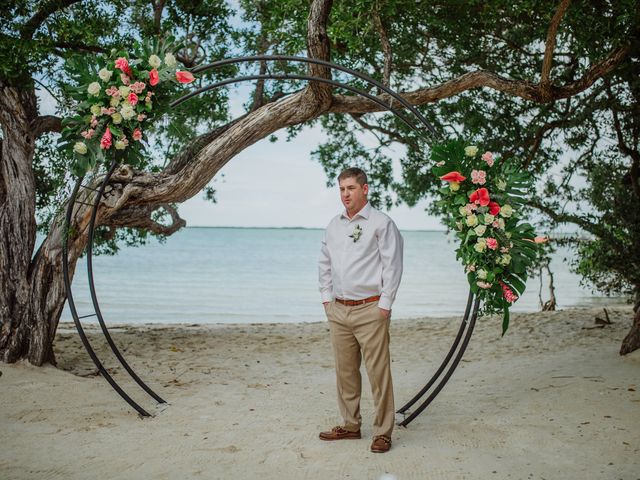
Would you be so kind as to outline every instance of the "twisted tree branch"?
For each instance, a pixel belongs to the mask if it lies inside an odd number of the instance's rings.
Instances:
[[[520,80],[511,80],[491,72],[483,70],[467,73],[446,82],[438,86],[404,93],[403,96],[410,104],[419,105],[436,102],[475,88],[486,87],[531,101],[538,103],[547,103],[560,99],[570,97],[587,89],[599,79],[613,71],[629,53],[631,48],[631,43],[627,43],[612,51],[606,58],[590,67],[581,78],[562,86],[556,86],[550,85],[546,90],[542,85]],[[368,99],[354,96],[335,95],[329,113],[365,113],[383,110],[380,106]],[[389,102],[388,95],[384,94],[379,97]]]
[[[563,17],[570,4],[570,0],[562,0],[556,12],[553,17],[549,27],[545,44],[545,52],[543,60],[542,70],[540,82],[541,87],[546,91],[550,85],[550,74],[553,61],[553,57],[556,41],[557,31]]]

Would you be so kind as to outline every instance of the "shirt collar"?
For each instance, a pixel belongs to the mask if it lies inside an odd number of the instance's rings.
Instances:
[[[342,211],[342,217],[347,219],[348,220],[352,220],[359,216],[360,217],[364,219],[368,219],[370,215],[371,209],[372,208],[369,202],[367,202],[363,208],[357,213],[355,214],[353,218],[349,219],[346,209]]]

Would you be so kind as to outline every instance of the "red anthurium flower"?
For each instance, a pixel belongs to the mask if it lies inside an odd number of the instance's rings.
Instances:
[[[183,83],[184,84],[193,82],[195,78],[194,77],[190,72],[184,71],[176,71],[176,78],[179,83]]]
[[[485,206],[489,205],[490,201],[489,193],[486,188],[481,188],[473,192],[469,197],[471,202],[478,204],[481,206]]]
[[[149,77],[150,81],[149,82],[151,86],[156,86],[159,82],[159,75],[158,71],[154,68],[149,73]]]
[[[465,180],[466,178],[458,172],[456,171],[452,171],[440,177],[441,180],[449,182],[455,182],[459,183]]]
[[[500,211],[500,207],[498,203],[496,202],[491,201],[488,205],[489,207],[489,213],[494,216],[498,214]]]

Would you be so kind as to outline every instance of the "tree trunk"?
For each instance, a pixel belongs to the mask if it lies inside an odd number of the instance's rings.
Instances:
[[[36,235],[35,206],[35,181],[32,169],[32,164],[35,148],[33,139],[30,133],[30,123],[37,115],[35,94],[33,90],[24,90],[0,84],[1,92],[0,107],[0,122],[3,128],[3,136],[0,154],[0,282],[2,286],[0,293],[0,358],[6,362],[13,362],[24,356],[35,358],[45,352],[39,352],[36,343],[47,342],[41,338],[35,343],[32,338],[33,330],[38,328],[29,314],[30,306],[30,291],[29,272]]]
[[[620,355],[625,355],[634,351],[640,348],[640,301],[635,303],[634,309],[635,315],[631,329],[625,338],[623,339],[620,350]]]
[[[36,200],[35,183],[32,164],[35,148],[33,126],[38,120],[36,97],[33,89],[20,89],[0,83],[0,119],[3,135],[0,145],[0,286],[0,360],[9,363],[25,358],[34,365],[41,365],[48,362],[56,363],[52,348],[53,339],[66,297],[62,274],[62,252],[63,224],[55,225],[37,253],[32,259],[36,236],[35,204]],[[70,249],[70,270],[74,270],[79,253],[86,243],[86,235],[75,239]]]

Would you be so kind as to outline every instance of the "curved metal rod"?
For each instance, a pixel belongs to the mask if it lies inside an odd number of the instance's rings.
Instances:
[[[193,73],[199,73],[211,69],[230,64],[245,62],[266,61],[276,61],[280,60],[315,64],[325,66],[329,68],[347,73],[355,77],[370,83],[391,96],[412,112],[427,128],[431,134],[440,139],[441,135],[437,132],[420,112],[404,98],[386,86],[369,76],[354,70],[326,61],[312,58],[283,55],[253,55],[255,56],[240,57],[222,60],[198,67],[193,70]]]
[[[396,412],[402,414],[406,411],[422,397],[436,381],[443,371],[456,350],[465,329],[468,324],[468,319],[473,301],[473,292],[469,292],[468,300],[463,318],[456,337],[447,355],[433,376],[421,390],[408,402]]]
[[[76,309],[71,288],[71,281],[69,276],[68,255],[68,238],[65,238],[63,245],[63,274],[68,304],[72,314],[76,328],[83,344],[90,357],[102,375],[116,392],[132,407],[141,415],[146,417],[151,415],[130,397],[111,376],[101,363],[91,345],[85,333]],[[65,232],[68,234],[77,194],[84,177],[80,176],[78,181],[71,195],[67,209],[65,224]]]
[[[160,403],[166,403],[166,401],[153,391],[132,369],[123,356],[113,340],[102,315],[96,293],[95,288],[93,273],[92,255],[94,239],[94,230],[98,207],[103,195],[106,186],[118,163],[114,160],[111,165],[99,188],[94,201],[89,227],[89,235],[87,247],[87,268],[90,291],[92,302],[102,331],[112,351],[122,366],[133,379],[143,390]]]
[[[480,302],[480,298],[476,297],[473,308],[473,312],[470,321],[468,329],[460,349],[457,354],[452,365],[449,368],[446,374],[435,389],[421,405],[408,417],[398,424],[405,427],[421,413],[422,413],[443,388],[455,370],[467,347],[474,329],[475,323],[477,318],[478,310]]]
[[[390,110],[410,128],[414,130],[419,131],[418,127],[405,118],[404,114],[399,110],[375,96],[351,86],[334,80],[311,76],[303,75],[281,74],[257,74],[253,75],[226,79],[193,91],[176,100],[170,104],[171,108],[177,106],[193,97],[205,92],[230,84],[263,79],[286,80],[301,80],[314,81],[328,84],[351,91],[357,94],[365,97],[386,109]]]

